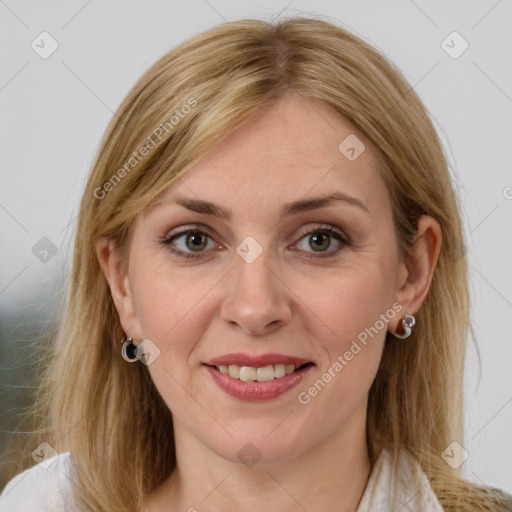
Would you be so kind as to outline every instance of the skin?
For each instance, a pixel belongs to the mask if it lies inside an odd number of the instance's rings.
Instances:
[[[166,199],[176,193],[213,202],[234,212],[230,221],[191,211],[167,201],[136,218],[126,272],[122,270],[117,249],[108,239],[97,242],[98,257],[108,282],[123,328],[136,344],[149,337],[161,353],[148,367],[153,381],[174,416],[177,469],[148,497],[147,511],[226,510],[260,511],[263,503],[267,511],[356,511],[371,471],[365,435],[368,392],[378,369],[387,330],[395,333],[405,313],[416,314],[427,294],[441,245],[441,227],[431,216],[420,218],[414,253],[402,262],[395,241],[391,205],[387,190],[377,171],[376,157],[367,141],[349,122],[320,102],[289,96],[270,104],[230,135],[189,172],[165,191]],[[317,364],[301,383],[276,399],[249,403],[229,396],[216,385],[202,363],[214,357],[240,351],[256,355],[272,352],[302,357]],[[356,338],[396,304],[404,308],[306,405],[299,403],[297,395],[311,387],[348,349]],[[283,203],[330,193],[335,190],[355,196],[367,206],[369,212],[345,202],[335,202],[320,209],[289,217],[278,216]],[[175,248],[201,257],[188,261],[173,255],[161,239],[190,227],[209,228],[205,239],[199,238],[200,251],[186,235],[174,241]],[[355,134],[367,147],[355,161],[349,161],[337,147],[350,134]],[[250,264],[236,253],[236,248],[248,235],[254,238],[264,251]],[[313,235],[302,236],[306,229],[331,227],[352,241],[345,247],[332,236],[315,242]],[[236,453],[249,442],[256,446],[261,457],[254,466],[243,465]]]

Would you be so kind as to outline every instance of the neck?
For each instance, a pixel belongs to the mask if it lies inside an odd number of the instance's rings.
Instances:
[[[277,512],[306,510],[310,512],[329,510],[336,510],[340,512],[356,512],[370,474],[371,466],[366,443],[366,404],[362,404],[341,428],[331,436],[294,457],[282,462],[269,464],[256,464],[250,467],[224,459],[204,445],[179,423],[175,424],[175,432],[177,465],[175,470],[150,497],[147,503],[147,512],[172,511],[194,511],[243,510],[249,512],[260,512],[264,508],[266,512]]]

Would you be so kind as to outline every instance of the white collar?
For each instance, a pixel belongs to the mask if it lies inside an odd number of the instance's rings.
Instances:
[[[417,461],[408,456],[405,452],[401,453],[399,465],[399,475],[404,477],[405,483],[400,482],[398,475],[394,475],[392,470],[393,454],[390,449],[384,448],[375,463],[362,496],[357,512],[388,512],[398,510],[402,512],[444,512],[426,476]],[[392,509],[393,490],[396,494],[398,509]]]

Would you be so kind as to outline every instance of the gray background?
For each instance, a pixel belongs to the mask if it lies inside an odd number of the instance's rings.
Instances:
[[[1,234],[0,269],[1,388],[0,399],[0,451],[17,424],[20,407],[27,400],[32,375],[40,362],[41,348],[55,325],[51,308],[70,269],[70,247],[80,195],[103,131],[117,106],[141,74],[165,52],[184,39],[215,24],[244,17],[270,18],[298,14],[327,16],[381,50],[396,63],[429,109],[447,150],[462,199],[471,271],[474,321],[483,363],[480,379],[475,348],[469,344],[466,381],[465,448],[470,455],[462,467],[466,478],[512,491],[512,370],[512,343],[509,320],[512,313],[511,227],[512,205],[511,145],[512,95],[512,2],[506,0],[458,1],[423,0],[369,1],[277,1],[191,0],[185,3],[99,0],[59,2],[0,0],[0,156],[1,160],[0,215]],[[469,43],[469,48],[454,59],[441,44],[455,30]],[[40,35],[45,30],[60,46],[45,60],[31,48],[32,41],[42,46]],[[446,42],[458,53],[462,42],[452,38]],[[45,39],[46,50],[51,40]]]

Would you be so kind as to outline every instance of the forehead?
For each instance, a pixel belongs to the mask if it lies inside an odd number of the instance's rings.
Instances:
[[[349,121],[322,102],[316,100],[287,97],[266,106],[236,130],[227,136],[196,165],[165,191],[156,203],[164,202],[178,194],[182,196],[225,204],[228,208],[236,210],[241,206],[253,210],[291,202],[300,198],[314,197],[339,192],[358,198],[374,213],[381,212],[389,199],[384,183],[377,170],[377,161],[373,150],[364,137]],[[354,151],[348,155],[356,154],[357,158],[347,158],[346,148],[354,147]]]

